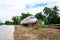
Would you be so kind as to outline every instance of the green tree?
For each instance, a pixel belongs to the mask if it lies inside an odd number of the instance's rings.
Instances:
[[[18,25],[20,24],[20,16],[15,16],[11,19],[13,20],[13,24]]]
[[[22,13],[20,17],[21,19],[22,20],[27,17],[30,16],[31,16],[33,15],[28,13],[30,12],[26,13]]]
[[[12,25],[14,23],[10,21],[5,21],[5,24],[10,25]]]
[[[57,24],[58,22],[57,21],[59,12],[58,14],[58,10],[59,11],[57,6],[55,6],[52,8],[45,7],[43,11],[45,15],[46,15],[49,22],[49,24]]]
[[[40,13],[36,13],[35,17],[39,20],[43,20],[43,17],[42,12],[38,12]]]
[[[60,23],[60,17],[58,17],[57,22],[59,25]]]
[[[42,12],[38,12],[40,13],[36,13],[35,17],[39,20],[45,21],[44,22],[44,24],[48,24],[48,20],[47,20],[46,16],[42,15]]]
[[[46,16],[50,14],[52,11],[52,9],[47,7],[45,7],[43,11],[44,13],[45,15],[46,13]]]
[[[44,24],[47,24],[45,25],[49,24],[48,19],[47,20],[46,16],[43,17]]]

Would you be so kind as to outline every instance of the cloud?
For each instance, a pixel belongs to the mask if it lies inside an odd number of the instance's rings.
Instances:
[[[46,7],[52,7],[56,5],[59,7],[60,10],[60,0],[0,0],[0,17],[3,21],[6,20],[10,20],[13,16],[20,15],[21,15],[22,12],[30,12],[31,14],[34,13],[34,14],[41,11],[41,13],[45,6]]]

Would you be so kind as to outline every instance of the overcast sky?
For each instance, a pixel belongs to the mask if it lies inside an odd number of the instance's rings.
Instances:
[[[4,21],[3,22],[7,20],[11,20],[12,17],[17,15],[21,15],[22,12],[30,12],[31,14],[36,13],[41,11],[41,13],[45,6],[46,7],[51,7],[55,6],[55,5],[59,7],[60,10],[60,0],[0,0],[0,20]]]

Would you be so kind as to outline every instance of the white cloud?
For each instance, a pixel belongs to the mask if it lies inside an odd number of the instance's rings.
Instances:
[[[46,7],[47,6],[48,7],[52,7],[56,5],[59,7],[60,10],[60,0],[0,0],[0,16],[2,20],[7,20],[8,19],[9,21],[12,16],[21,15],[22,12],[30,12],[32,15],[32,13],[36,13],[42,11],[45,6],[32,8],[27,9],[26,6],[26,4],[28,4],[32,6],[33,6],[38,3],[47,3]]]

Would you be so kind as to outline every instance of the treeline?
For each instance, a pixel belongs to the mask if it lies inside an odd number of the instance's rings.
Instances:
[[[45,7],[43,10],[43,13],[41,12],[35,14],[34,16],[39,20],[45,21],[44,22],[44,24],[60,24],[60,18],[58,10],[59,12],[59,10],[57,6],[55,6],[52,8]],[[20,21],[29,16],[32,16],[32,13],[31,15],[28,11],[28,13],[21,13],[21,16],[13,16],[12,18],[13,22],[9,21],[7,21],[4,23],[9,25],[10,24],[15,25],[19,25],[20,23]]]

